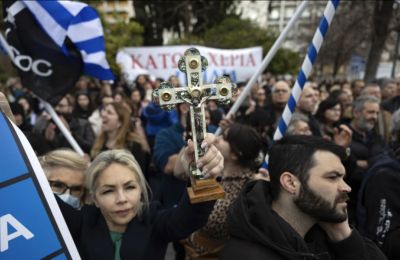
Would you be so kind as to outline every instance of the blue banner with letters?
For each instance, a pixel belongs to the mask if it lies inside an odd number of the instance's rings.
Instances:
[[[4,114],[0,112],[0,196],[1,200],[0,207],[0,259],[80,259],[80,258],[60,211],[36,156],[22,132],[10,122]]]

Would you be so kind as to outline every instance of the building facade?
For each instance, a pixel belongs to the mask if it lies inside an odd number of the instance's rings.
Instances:
[[[94,1],[90,3],[95,6],[98,10],[104,14],[104,18],[105,18],[107,22],[112,23],[119,21],[129,22],[129,20],[135,16],[133,5],[133,1],[131,0],[121,0],[107,1],[101,0],[103,1]]]

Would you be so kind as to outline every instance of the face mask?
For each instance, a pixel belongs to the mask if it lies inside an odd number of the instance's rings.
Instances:
[[[58,195],[60,199],[71,206],[76,209],[80,209],[81,208],[81,204],[79,199],[69,194],[62,194]]]

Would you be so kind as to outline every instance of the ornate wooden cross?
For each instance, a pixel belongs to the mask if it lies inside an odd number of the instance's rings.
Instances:
[[[199,158],[204,155],[206,151],[201,147],[206,131],[205,115],[204,110],[204,105],[207,100],[214,100],[224,104],[229,103],[232,97],[232,93],[236,90],[236,85],[231,82],[230,78],[224,76],[217,78],[213,84],[203,85],[201,72],[205,71],[208,65],[207,59],[195,48],[190,48],[184,52],[184,56],[179,61],[178,65],[180,71],[186,73],[187,79],[187,87],[176,88],[168,82],[162,82],[159,88],[153,91],[153,100],[161,105],[159,106],[166,110],[171,110],[175,108],[176,104],[185,102],[190,104],[190,112],[192,135],[195,153],[195,161],[191,166],[191,188],[188,188],[188,192],[191,202],[195,203],[204,201],[213,200],[224,197],[224,192],[218,183],[215,179],[206,179],[199,169],[197,169],[196,164]]]

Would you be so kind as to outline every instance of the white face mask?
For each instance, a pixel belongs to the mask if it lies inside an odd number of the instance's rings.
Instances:
[[[79,199],[69,194],[61,194],[59,195],[57,194],[62,201],[63,199],[63,201],[71,206],[76,209],[80,209],[81,207],[81,203]]]

